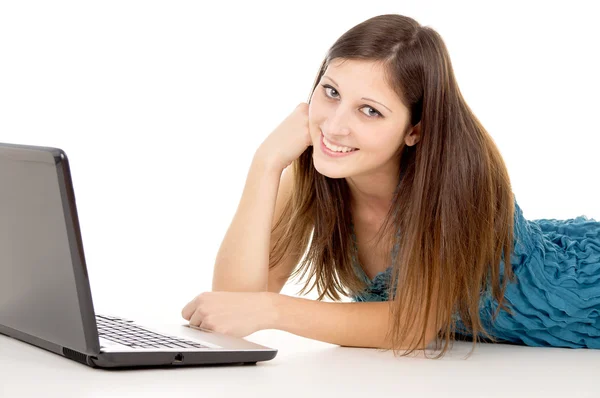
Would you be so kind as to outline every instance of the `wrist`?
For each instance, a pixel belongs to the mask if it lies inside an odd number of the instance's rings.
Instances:
[[[267,308],[264,312],[265,316],[264,324],[262,329],[279,329],[281,324],[281,318],[283,313],[282,309],[285,303],[286,296],[278,293],[270,292],[264,292],[265,299]]]
[[[277,173],[281,174],[287,166],[283,164],[284,163],[272,157],[273,156],[264,155],[259,148],[256,152],[253,159],[253,163],[254,163],[265,169],[269,172]]]

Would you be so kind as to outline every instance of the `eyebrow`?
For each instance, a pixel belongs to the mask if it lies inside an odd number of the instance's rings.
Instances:
[[[391,112],[389,113],[393,113],[388,107],[381,103],[377,101],[366,97],[362,97],[361,99],[368,100],[374,102],[383,106]],[[328,76],[325,75],[322,77],[327,78],[332,81],[332,82],[338,86],[340,85],[334,81],[336,80],[334,80]]]

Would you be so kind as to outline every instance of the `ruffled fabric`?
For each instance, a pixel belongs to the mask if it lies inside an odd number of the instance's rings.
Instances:
[[[352,261],[353,267],[358,276],[364,281],[367,287],[360,293],[351,297],[355,301],[359,302],[372,301],[387,301],[389,295],[387,290],[391,279],[391,275],[392,267],[390,266],[385,270],[376,274],[372,280],[367,276],[359,262],[358,257],[357,239],[354,230],[354,226],[351,221],[351,232],[353,243]],[[392,259],[395,259],[398,253],[399,247],[399,242],[396,242],[392,251]],[[398,239],[400,235],[400,231],[399,230],[395,237]]]
[[[549,219],[526,220],[515,199],[515,234],[514,249],[510,259],[516,280],[508,284],[504,296],[512,313],[502,310],[492,322],[492,317],[499,303],[487,291],[480,300],[480,316],[486,330],[500,342],[527,345],[578,348],[600,348],[600,222],[583,216],[565,220]],[[387,301],[387,285],[391,279],[391,267],[370,280],[359,265],[355,268],[367,283],[367,288],[359,294],[350,298],[354,301]],[[456,313],[457,332],[468,337],[472,336]],[[504,256],[500,261],[501,281],[504,276]]]
[[[351,297],[353,301],[360,302],[387,301],[389,296],[388,291],[387,291],[391,277],[391,266],[386,269],[386,270],[379,273],[372,280],[368,278],[360,266],[357,270],[359,274],[365,281],[367,283],[367,287],[360,293]]]

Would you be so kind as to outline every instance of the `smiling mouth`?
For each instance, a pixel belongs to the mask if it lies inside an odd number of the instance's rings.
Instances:
[[[348,147],[335,145],[330,143],[328,144],[325,143],[326,139],[324,136],[323,132],[321,130],[321,141],[324,146],[331,151],[337,153],[345,153],[358,151],[360,149],[356,148]],[[332,148],[330,147],[332,146],[336,148],[349,148],[351,149],[345,151]]]

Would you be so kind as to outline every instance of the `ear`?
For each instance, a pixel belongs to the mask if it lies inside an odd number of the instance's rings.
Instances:
[[[405,138],[406,144],[406,145],[411,146],[413,146],[419,142],[421,137],[421,122],[419,121],[407,134]]]

